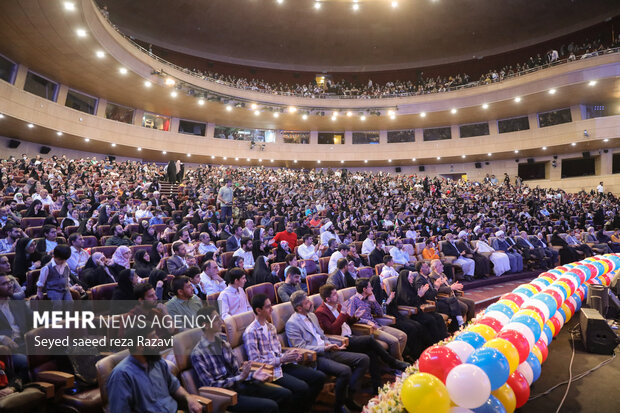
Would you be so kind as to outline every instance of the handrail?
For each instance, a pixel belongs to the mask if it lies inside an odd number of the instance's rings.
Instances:
[[[157,61],[172,68],[199,79],[241,90],[262,93],[268,95],[272,95],[326,99],[380,99],[406,97],[448,92],[486,85],[492,83],[500,83],[506,80],[516,78],[522,76],[548,68],[576,61],[598,56],[620,52],[620,47],[615,47],[584,54],[581,57],[573,59],[567,58],[558,60],[517,72],[512,75],[507,75],[502,79],[499,78],[490,82],[482,81],[474,81],[463,85],[444,87],[437,91],[410,92],[382,94],[376,96],[362,95],[340,95],[326,92],[318,94],[311,93],[305,94],[294,92],[286,92],[274,90],[268,90],[250,86],[240,86],[234,83],[204,75],[186,68],[181,67],[158,56],[137,43],[130,37],[124,34],[109,18],[108,14],[103,12],[97,6],[96,8],[116,32],[124,38],[132,45],[141,51]]]

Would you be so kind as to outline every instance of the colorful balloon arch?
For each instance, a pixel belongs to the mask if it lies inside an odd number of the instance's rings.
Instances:
[[[620,269],[620,254],[606,254],[558,267],[543,273],[529,283],[521,285],[488,307],[461,331],[453,337],[425,350],[416,364],[408,369],[407,374],[382,388],[379,395],[369,401],[363,411],[380,413],[397,412],[467,413],[476,412],[511,413],[526,403],[529,397],[531,384],[541,376],[541,366],[548,356],[548,346],[563,326],[580,308],[587,296],[589,285],[598,284],[609,286],[614,276]]]

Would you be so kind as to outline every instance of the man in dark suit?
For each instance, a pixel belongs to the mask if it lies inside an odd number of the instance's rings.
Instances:
[[[536,236],[531,238],[531,241],[533,245],[543,250],[545,255],[550,261],[550,267],[554,267],[559,257],[559,252],[556,250],[548,246],[543,234],[540,231]]]
[[[227,239],[226,244],[226,249],[225,247],[226,252],[234,252],[241,248],[241,241],[243,229],[240,225],[235,225],[233,228],[233,234]]]
[[[377,238],[376,242],[376,246],[374,250],[372,250],[368,257],[371,269],[373,268],[378,264],[383,264],[383,259],[386,254],[384,250],[385,241],[381,238]]]
[[[186,274],[191,266],[196,265],[194,257],[186,257],[186,245],[181,241],[177,241],[172,244],[173,254],[167,261],[167,273],[175,276],[186,275]]]
[[[454,236],[452,233],[447,233],[445,236],[446,241],[442,243],[441,250],[445,256],[453,256],[457,258],[451,263],[460,265],[463,271],[466,280],[471,281],[473,277],[475,270],[475,260],[466,257],[467,252],[461,246],[461,248],[456,244]]]
[[[9,275],[0,274],[0,344],[8,347],[11,351],[11,356],[13,368],[13,373],[16,377],[21,378],[24,383],[28,381],[28,366],[27,359],[25,355],[26,350],[24,338],[24,334],[31,329],[32,313],[23,300],[13,300],[13,282]]]
[[[346,271],[348,263],[347,258],[340,258],[337,262],[337,267],[336,271],[331,274],[325,283],[335,286],[337,290],[355,286],[355,281],[350,274]]]
[[[526,231],[522,231],[519,237],[516,238],[517,247],[523,256],[527,260],[532,260],[536,261],[537,265],[546,270],[552,266],[554,266],[546,259],[546,255],[543,249],[535,246],[529,239]]]

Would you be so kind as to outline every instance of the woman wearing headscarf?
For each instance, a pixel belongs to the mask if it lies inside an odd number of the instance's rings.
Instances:
[[[79,210],[75,209],[74,209],[67,213],[67,214],[62,222],[61,227],[62,231],[65,232],[66,228],[69,226],[77,226],[79,227],[81,223],[79,214]]]
[[[28,271],[41,268],[44,263],[42,261],[42,257],[40,253],[36,251],[36,244],[35,240],[28,237],[24,237],[19,239],[16,244],[15,251],[15,255],[13,265],[13,275],[18,279],[19,283],[23,285],[26,281],[26,275]]]
[[[116,287],[113,294],[111,302],[110,311],[111,314],[121,314],[126,312],[133,308],[133,301],[135,300],[135,296],[133,290],[138,281],[138,278],[134,271],[130,269],[123,269],[119,274]]]
[[[150,262],[154,265],[158,267],[164,262],[168,255],[165,245],[162,241],[158,241],[153,243],[151,249],[149,253],[150,258]]]
[[[156,231],[154,227],[149,225],[144,231],[142,234],[142,244],[145,245],[151,245],[157,241],[158,240]]]
[[[112,265],[108,266],[110,271],[117,280],[122,271],[130,268],[131,251],[128,247],[123,245],[118,247],[114,252],[112,259]]]
[[[37,199],[37,200],[32,201],[32,202],[27,211],[24,217],[36,217],[45,218],[47,215],[43,207],[43,205],[41,201]]]
[[[282,281],[278,276],[279,268],[274,268],[274,271],[271,270],[267,255],[266,257],[262,255],[257,257],[253,271],[246,284],[245,288],[252,285],[255,285],[267,282],[275,284],[276,283]]]
[[[370,283],[373,289],[373,293],[378,303],[386,302],[387,314],[395,317],[396,321],[393,327],[399,329],[407,334],[407,339],[406,350],[407,354],[411,359],[411,361],[415,361],[426,348],[433,344],[432,337],[423,325],[418,322],[413,320],[399,312],[396,297],[390,298],[382,287],[382,283],[380,277],[376,275],[370,278]]]
[[[135,271],[141,278],[145,278],[149,276],[153,269],[155,269],[155,265],[150,261],[150,255],[146,250],[140,249],[135,253],[134,260],[134,265],[133,267]]]
[[[435,311],[431,312],[423,312],[421,308],[423,301],[415,285],[417,273],[406,270],[401,270],[397,281],[396,294],[396,299],[397,305],[403,305],[417,308],[417,313],[410,316],[411,319],[421,324],[430,334],[432,342],[437,342],[447,337],[448,335],[445,323],[443,317]]]
[[[162,270],[156,269],[150,272],[148,279],[148,283],[153,286],[154,286],[158,300],[167,300],[169,297],[169,285],[165,282],[167,277],[167,273]]]
[[[80,277],[84,283],[86,283],[89,288],[99,285],[113,283],[117,281],[110,271],[106,263],[106,259],[103,253],[99,252],[94,252],[86,263],[83,270],[80,273]]]
[[[284,262],[287,255],[291,253],[291,248],[288,242],[288,241],[283,240],[278,243],[278,244],[276,252],[276,261],[279,262]]]

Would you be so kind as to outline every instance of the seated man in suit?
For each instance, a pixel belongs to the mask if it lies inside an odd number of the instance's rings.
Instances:
[[[431,269],[430,278],[434,280],[442,279],[442,283],[438,289],[439,293],[443,293],[457,298],[461,309],[462,316],[467,317],[467,321],[473,319],[475,316],[475,301],[471,299],[455,295],[454,291],[461,291],[463,287],[461,283],[457,281],[451,284],[448,283],[448,279],[444,271],[443,264],[440,260],[436,259],[431,261],[430,267]]]
[[[346,258],[340,258],[337,263],[337,267],[336,271],[329,276],[325,284],[330,284],[335,286],[337,290],[355,286],[355,281],[352,277],[347,270],[348,262]]]
[[[559,252],[548,245],[545,238],[541,232],[538,232],[535,237],[531,237],[531,241],[534,245],[542,250],[550,263],[549,268],[554,267],[558,260],[559,256]]]
[[[408,363],[403,362],[390,355],[372,335],[353,335],[350,325],[356,323],[362,315],[364,309],[360,308],[353,316],[348,315],[346,311],[342,311],[342,307],[339,303],[338,295],[337,291],[333,285],[327,284],[320,287],[319,294],[324,302],[314,311],[320,326],[326,334],[341,335],[349,338],[349,345],[346,351],[349,351],[366,354],[370,357],[370,372],[373,388],[373,394],[376,394],[382,382],[381,377],[381,361],[393,369],[403,371],[408,367]]]
[[[305,292],[297,291],[290,297],[295,312],[286,323],[286,334],[289,344],[293,347],[303,348],[317,352],[317,368],[328,375],[336,376],[335,397],[335,412],[348,412],[347,408],[359,411],[363,409],[352,399],[356,389],[369,366],[370,360],[368,355],[345,351],[346,346],[331,343],[319,325],[318,319],[312,311],[312,303]]]
[[[523,271],[523,257],[518,251],[516,243],[511,242],[507,239],[503,230],[500,230],[495,233],[496,238],[492,241],[492,247],[498,252],[502,252],[509,256],[510,266],[511,272],[516,273]]]
[[[187,256],[187,248],[185,244],[181,241],[177,241],[172,244],[173,255],[168,259],[166,263],[167,267],[167,272],[175,276],[185,275],[191,266],[196,265],[196,259],[193,257]]]
[[[545,253],[543,249],[535,246],[529,241],[528,236],[526,231],[521,231],[520,236],[516,238],[517,246],[525,259],[528,260],[532,259],[532,260],[536,261],[539,266],[545,270],[546,270],[553,266],[546,258]]]
[[[385,240],[382,238],[378,238],[376,241],[376,245],[374,249],[370,253],[368,257],[369,263],[371,268],[373,268],[378,264],[382,264],[384,256],[387,255],[384,249],[385,245]]]
[[[240,225],[234,225],[232,229],[233,233],[226,241],[225,252],[234,252],[238,250],[242,246],[241,242],[243,229]]]
[[[456,244],[454,235],[451,233],[447,233],[445,236],[446,242],[443,244],[442,251],[445,256],[453,256],[457,258],[451,263],[455,264],[460,265],[462,269],[465,276],[465,279],[469,281],[473,279],[473,277],[475,270],[475,262],[472,258],[466,258],[467,252],[463,247],[460,247]]]

